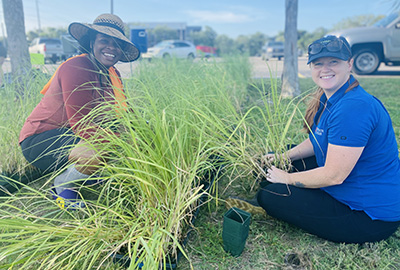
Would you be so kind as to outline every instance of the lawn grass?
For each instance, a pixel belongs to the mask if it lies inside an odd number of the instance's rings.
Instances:
[[[341,244],[330,242],[309,234],[302,230],[288,224],[266,216],[253,216],[248,239],[243,253],[238,257],[233,257],[223,250],[222,233],[223,215],[227,210],[222,200],[232,194],[250,198],[256,193],[252,188],[254,177],[250,176],[246,178],[237,179],[232,184],[228,178],[220,182],[220,202],[214,200],[202,208],[197,222],[196,231],[191,238],[187,246],[188,255],[194,269],[198,270],[215,269],[223,270],[246,269],[250,270],[267,269],[372,269],[400,269],[400,229],[388,239],[377,243],[355,244]],[[391,115],[398,143],[400,142],[400,78],[360,78],[359,82],[364,89],[381,100]],[[315,86],[311,79],[300,79],[300,86],[303,93]],[[184,258],[179,265],[179,269],[184,270],[191,268]],[[298,260],[290,261],[291,254],[296,254]],[[224,190],[226,183],[230,183],[230,189]],[[300,104],[301,108],[305,109],[305,104]]]

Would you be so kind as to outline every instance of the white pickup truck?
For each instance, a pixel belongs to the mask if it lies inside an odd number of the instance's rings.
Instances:
[[[400,12],[389,15],[370,27],[362,27],[343,30],[330,33],[330,35],[343,36],[347,39],[351,47],[352,52],[354,56],[354,72],[361,75],[374,73],[382,62],[390,66],[400,66]]]
[[[56,62],[61,60],[65,60],[63,46],[60,39],[54,38],[48,38],[41,37],[37,38],[34,38],[29,47],[29,53],[38,53],[44,55],[45,61],[49,61],[52,63],[56,63]]]

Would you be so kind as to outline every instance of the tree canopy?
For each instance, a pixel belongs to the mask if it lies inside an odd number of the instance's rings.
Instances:
[[[45,28],[40,31],[30,31],[27,33],[27,37],[28,41],[32,41],[35,38],[40,37],[59,38],[60,38],[60,36],[67,33],[67,29],[65,28],[61,28],[47,27],[49,28]]]
[[[238,53],[247,54],[251,56],[257,56],[261,54],[262,47],[266,42],[275,40],[284,42],[284,31],[280,31],[276,36],[270,37],[260,32],[249,35],[241,35],[235,38],[232,38],[224,34],[220,35],[209,26],[205,26],[203,30],[198,32],[192,32],[186,37],[196,45],[216,47],[219,55]],[[322,37],[331,31],[362,26],[369,26],[373,24],[384,16],[365,15],[361,15],[343,19],[334,25],[332,29],[327,29],[320,26],[311,32],[299,29],[297,33],[298,38],[297,45],[300,50],[306,51],[307,47],[312,41]],[[180,39],[179,35],[176,30],[163,26],[158,26],[153,29],[148,29],[148,43],[151,47],[162,40],[173,39]],[[29,31],[27,34],[28,42],[37,37],[42,36],[57,38],[68,32],[66,28],[57,28],[49,27],[40,31]]]
[[[339,30],[357,27],[371,26],[372,25],[379,20],[385,17],[386,16],[380,15],[381,16],[367,15],[359,15],[361,16],[357,16],[346,18],[342,20],[335,24],[331,30]]]

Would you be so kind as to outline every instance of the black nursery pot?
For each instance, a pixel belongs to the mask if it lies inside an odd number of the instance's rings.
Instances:
[[[22,185],[25,185],[43,176],[44,174],[40,171],[37,169],[30,169],[32,170],[28,170],[23,174],[22,174],[18,172],[5,172],[0,174],[0,197],[9,196],[10,194],[15,192],[20,189]]]

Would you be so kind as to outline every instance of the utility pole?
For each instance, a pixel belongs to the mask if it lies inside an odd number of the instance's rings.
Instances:
[[[113,0],[111,0],[111,14],[114,14],[113,7]]]
[[[7,39],[6,38],[4,26],[4,25],[3,21],[1,24],[1,27],[3,40],[5,43]],[[9,45],[5,44],[3,45],[7,46]]]
[[[38,0],[36,0],[36,8],[37,12],[38,24],[38,31],[40,34],[41,30],[41,25],[40,20],[39,7]]]

